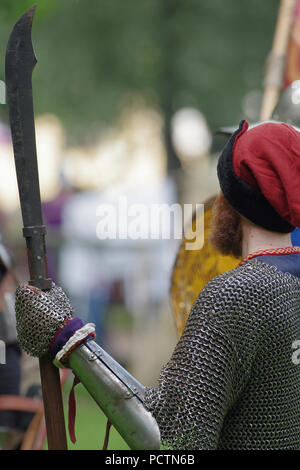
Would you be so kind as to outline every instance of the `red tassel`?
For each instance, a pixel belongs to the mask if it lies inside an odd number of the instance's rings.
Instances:
[[[74,389],[77,384],[81,382],[80,381],[75,375],[73,383],[69,396],[69,400],[68,419],[68,426],[70,438],[73,444],[76,442],[75,429],[76,408],[75,390]]]
[[[76,442],[75,429],[76,410],[75,387],[80,381],[77,376],[74,376],[74,379],[72,387],[69,395],[68,412],[68,426],[70,438],[73,444]],[[105,439],[104,441],[103,450],[107,450],[107,448],[109,440],[110,429],[112,424],[108,419],[107,421]]]
[[[103,450],[107,450],[107,448],[109,440],[109,436],[111,425],[112,424],[108,419],[106,427],[106,431],[104,443],[102,451]]]

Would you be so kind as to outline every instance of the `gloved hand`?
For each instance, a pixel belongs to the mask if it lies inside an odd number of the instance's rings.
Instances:
[[[83,321],[78,317],[72,317],[73,309],[66,295],[61,288],[52,283],[52,288],[48,291],[42,291],[35,287],[24,284],[18,287],[16,291],[16,301],[15,306],[17,327],[18,341],[22,349],[32,356],[41,357],[49,351],[52,358],[56,358],[56,365],[64,367],[68,355],[86,339],[89,337],[95,337],[95,329],[93,324],[88,324],[84,325]]]

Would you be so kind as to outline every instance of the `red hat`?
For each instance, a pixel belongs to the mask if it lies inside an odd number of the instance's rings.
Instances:
[[[296,226],[300,226],[300,133],[293,127],[283,123],[268,122],[257,125],[248,130],[248,125],[247,121],[241,121],[239,128],[230,138],[219,159],[217,171],[221,189],[225,197],[234,209],[254,223],[266,229],[277,232],[286,233],[291,232]]]

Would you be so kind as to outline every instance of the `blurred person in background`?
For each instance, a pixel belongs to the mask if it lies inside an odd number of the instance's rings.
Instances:
[[[41,388],[38,367],[38,362],[33,358],[23,353],[20,348],[17,339],[15,308],[15,291],[18,284],[12,259],[4,244],[0,241],[0,340],[2,348],[1,350],[0,373],[0,449],[7,450],[15,450],[19,448],[34,414],[32,410],[27,410],[26,402],[20,402],[16,403],[16,399],[20,398],[23,396],[34,398],[41,398]]]
[[[15,290],[18,283],[13,272],[11,259],[4,245],[0,242],[0,339],[5,346],[5,353],[3,359],[3,363],[0,364],[0,398],[4,395],[11,395],[16,396],[20,394],[21,376],[21,351],[17,341],[16,323],[15,316]],[[0,405],[0,428],[2,444],[4,448],[9,448],[18,442],[19,437],[19,423],[20,415],[18,411],[12,410],[2,410]]]

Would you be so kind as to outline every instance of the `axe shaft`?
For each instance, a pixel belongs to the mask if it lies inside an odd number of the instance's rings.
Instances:
[[[42,389],[47,436],[49,450],[67,450],[67,442],[64,417],[63,403],[61,390],[59,369],[54,366],[48,354],[47,354],[39,360],[40,373]],[[48,276],[48,265],[47,261],[45,237],[46,233],[45,226],[23,227],[23,234],[26,239],[28,261],[28,265],[30,274],[30,284],[43,290],[48,290],[51,286],[51,282]]]
[[[62,396],[61,391],[59,370],[53,365],[48,355],[46,355],[39,360],[44,406],[45,417],[47,433],[48,445],[49,450],[67,450],[67,443],[64,418]]]
[[[48,445],[48,450],[67,450],[67,442],[64,417],[63,404],[60,381],[59,369],[54,366],[48,354],[39,359],[40,372],[45,416]],[[44,226],[35,226],[31,227],[24,227],[23,234],[26,239],[29,271],[31,280],[30,284],[43,290],[48,290],[51,286],[51,282],[48,278],[48,268],[45,239],[46,231]]]

